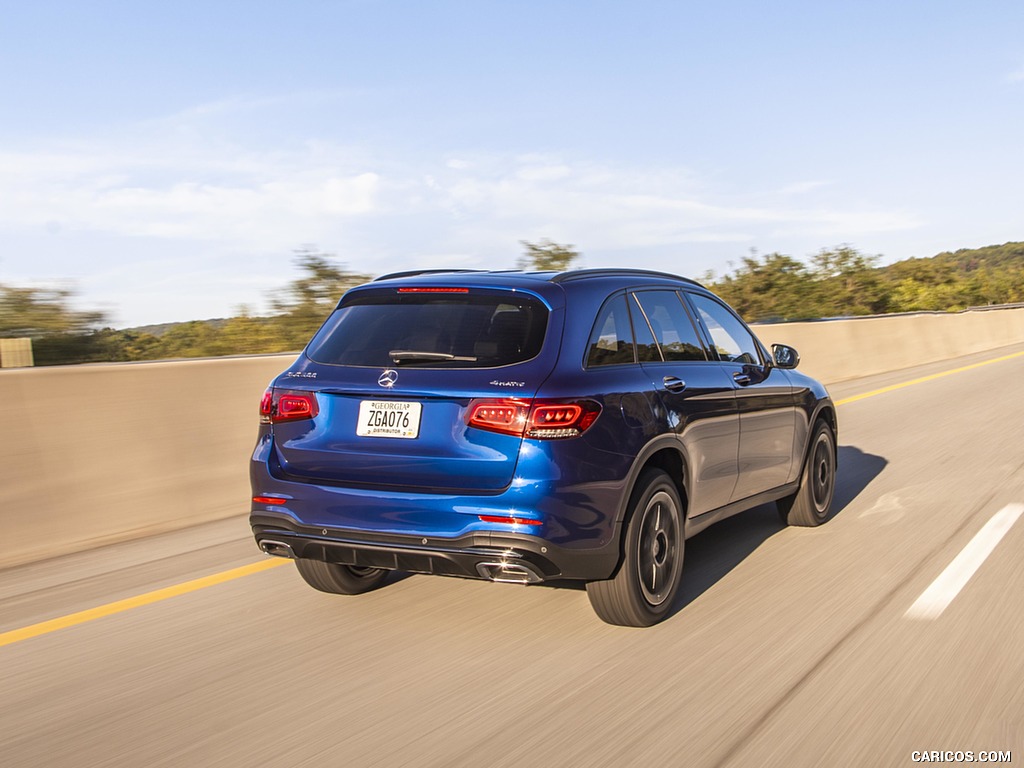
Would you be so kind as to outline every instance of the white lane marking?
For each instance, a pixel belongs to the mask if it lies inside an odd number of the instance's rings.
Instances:
[[[905,614],[906,618],[928,620],[937,618],[955,598],[1014,524],[1024,512],[1024,504],[1009,504],[992,517],[941,574],[920,596]]]

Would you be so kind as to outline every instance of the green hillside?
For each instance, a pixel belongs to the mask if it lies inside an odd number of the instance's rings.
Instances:
[[[819,251],[806,263],[778,253],[746,257],[738,268],[719,279],[706,275],[707,284],[731,303],[748,321],[813,319],[831,317],[921,311],[956,311],[979,306],[1024,302],[1024,242],[1011,243],[941,253],[929,258],[914,258],[879,267],[880,256],[865,255],[848,246]]]

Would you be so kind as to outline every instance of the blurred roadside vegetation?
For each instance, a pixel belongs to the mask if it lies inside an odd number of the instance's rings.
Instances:
[[[920,311],[959,311],[967,308],[1024,301],[1024,243],[1013,242],[1000,245],[942,253],[930,258],[914,258],[879,267],[880,256],[866,255],[847,245],[821,250],[806,263],[780,253],[772,253],[762,257],[753,253],[730,273],[718,279],[712,272],[703,275],[703,282],[733,306],[748,322],[767,321],[788,321]]]
[[[75,311],[69,308],[70,291],[0,286],[0,337],[32,337],[35,365],[50,365],[96,362],[117,362],[282,352],[301,349],[336,305],[339,297],[349,288],[372,279],[370,275],[353,272],[333,262],[332,257],[313,248],[303,248],[294,257],[302,275],[270,296],[270,316],[254,316],[248,308],[241,307],[236,316],[225,319],[201,320],[121,330],[108,327],[103,313]]]
[[[966,249],[879,266],[880,256],[868,256],[847,245],[821,250],[806,262],[778,252],[762,256],[753,252],[721,278],[709,272],[701,281],[729,302],[748,321],[786,321],[916,311],[955,311],[974,306],[1024,302],[1024,243],[1017,242],[975,249]],[[103,313],[72,310],[72,292],[66,289],[24,288],[0,285],[0,337],[32,337],[36,365],[132,361],[293,351],[301,349],[332,310],[346,289],[372,279],[370,275],[352,272],[329,255],[307,246],[294,254],[301,276],[270,296],[270,315],[256,316],[243,306],[235,317],[126,329],[110,329]],[[536,243],[521,241],[525,251],[517,266],[527,269],[567,269],[580,257],[574,247],[543,240]]]

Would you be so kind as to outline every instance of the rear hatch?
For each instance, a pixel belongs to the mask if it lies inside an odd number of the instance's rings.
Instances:
[[[467,423],[471,407],[532,398],[556,363],[561,316],[538,296],[521,291],[458,287],[422,286],[359,289],[350,292],[307,348],[297,365],[275,381],[275,398],[292,391],[313,396],[313,416],[273,423],[276,469],[288,478],[338,486],[438,492],[499,492],[513,481],[522,436],[475,428]]]

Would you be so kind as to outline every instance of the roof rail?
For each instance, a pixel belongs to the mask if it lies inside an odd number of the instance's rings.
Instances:
[[[453,268],[449,269],[431,269],[403,271],[385,274],[374,278],[373,282],[406,277],[433,274],[445,274],[468,273],[481,272],[487,270],[471,269],[462,269]]]
[[[558,283],[569,282],[579,279],[604,276],[639,276],[667,278],[681,281],[702,287],[697,281],[670,273],[650,270],[626,268],[594,268],[590,269],[571,270],[556,274],[551,278],[551,282]]]

